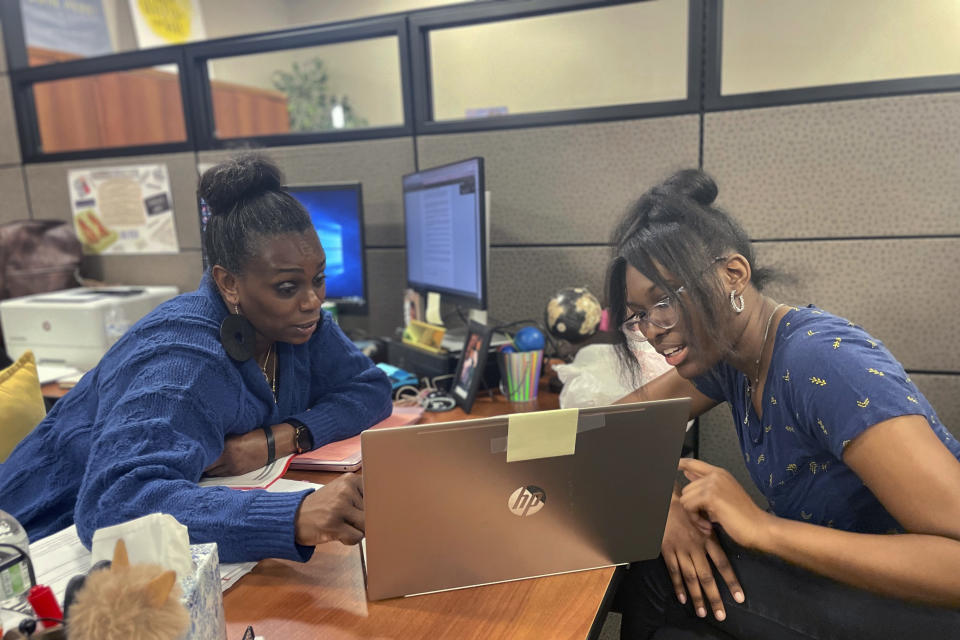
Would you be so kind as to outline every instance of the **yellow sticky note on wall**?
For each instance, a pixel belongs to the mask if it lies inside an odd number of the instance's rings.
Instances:
[[[557,456],[571,455],[575,453],[575,449],[579,410],[574,408],[509,415],[508,420],[507,453],[507,462],[511,462]]]

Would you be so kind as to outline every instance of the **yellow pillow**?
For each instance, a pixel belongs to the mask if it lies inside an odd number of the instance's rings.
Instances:
[[[33,351],[28,350],[14,363],[0,372],[0,463],[4,462],[15,447],[45,417],[46,412]]]

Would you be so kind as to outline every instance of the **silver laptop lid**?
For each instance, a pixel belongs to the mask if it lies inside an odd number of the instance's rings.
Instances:
[[[366,534],[364,560],[369,598],[379,599],[606,566],[652,558],[658,554],[691,402],[685,398],[579,410],[574,454],[507,463],[506,448],[509,416],[362,432]]]

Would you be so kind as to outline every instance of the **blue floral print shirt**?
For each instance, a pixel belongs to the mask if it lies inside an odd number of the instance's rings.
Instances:
[[[885,533],[903,531],[901,527],[843,460],[844,448],[856,437],[872,426],[896,416],[917,414],[925,416],[931,428],[952,453],[960,460],[960,444],[941,423],[935,412],[896,359],[881,343],[851,322],[812,306],[791,309],[780,321],[763,393],[762,417],[757,416],[749,400],[748,379],[737,369],[723,362],[693,382],[702,393],[719,402],[728,401],[736,425],[746,466],[756,485],[767,498],[775,515],[856,532]]]

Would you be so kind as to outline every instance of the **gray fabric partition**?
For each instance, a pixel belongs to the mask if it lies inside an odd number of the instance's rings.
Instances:
[[[396,337],[397,328],[402,325],[402,293],[406,285],[404,255],[403,248],[367,248],[366,253],[367,281],[369,302],[367,316],[357,316],[341,315],[340,324],[345,330],[355,332],[358,337]]]
[[[544,246],[519,248],[509,247],[491,248],[491,263],[489,278],[491,284],[490,301],[490,322],[499,323],[524,320],[543,321],[546,305],[552,294],[564,287],[584,286],[602,300],[605,271],[610,258],[610,250],[604,246],[577,247]]]
[[[798,280],[793,284],[771,285],[770,292],[776,299],[793,304],[814,304],[862,326],[887,346],[908,370],[957,371],[960,367],[960,343],[955,338],[960,302],[956,296],[943,294],[955,289],[960,270],[960,238],[918,239],[859,240],[764,242],[757,246],[757,262],[775,265]]]
[[[163,285],[174,285],[182,292],[191,291],[197,288],[202,272],[202,255],[200,251],[182,249],[180,253],[167,255],[159,254],[141,256],[129,255],[103,256],[86,256],[82,265],[82,273],[87,277],[110,284]]]
[[[178,243],[181,249],[197,251],[200,247],[200,236],[196,198],[196,185],[197,181],[195,155],[191,152],[171,154],[63,162],[26,164],[26,178],[33,217],[72,220],[68,174],[69,170],[97,167],[108,167],[147,164],[166,164],[171,187]],[[103,260],[110,260],[114,256],[104,256]]]
[[[4,38],[2,28],[0,28],[0,71],[5,72],[8,70],[7,63]]]
[[[755,239],[826,238],[960,234],[960,179],[960,153],[960,93],[941,93],[796,105],[705,114],[703,167],[715,177],[720,187],[720,200],[737,217]]]
[[[491,193],[491,245],[515,244],[556,245],[594,243],[606,243],[614,223],[643,189],[676,169],[698,165],[698,117],[692,115],[629,121],[420,137],[417,141],[420,168],[427,168],[474,156],[485,157],[486,187]]]
[[[0,141],[0,165],[19,165],[21,161],[20,149],[9,77],[6,73],[0,73]]]
[[[84,261],[84,275],[113,284],[163,284],[176,285],[182,292],[197,288],[202,269],[196,188],[197,179],[195,154],[191,152],[171,154],[52,163],[30,164],[25,167],[26,184],[30,201],[31,217],[72,221],[68,177],[70,169],[163,163],[167,166],[175,215],[174,219],[180,253],[172,255],[153,254],[140,256],[124,255],[87,256]]]
[[[22,166],[16,165],[0,169],[0,194],[2,194],[2,206],[0,206],[0,224],[11,221],[30,218],[30,213],[26,197],[26,192]]]

